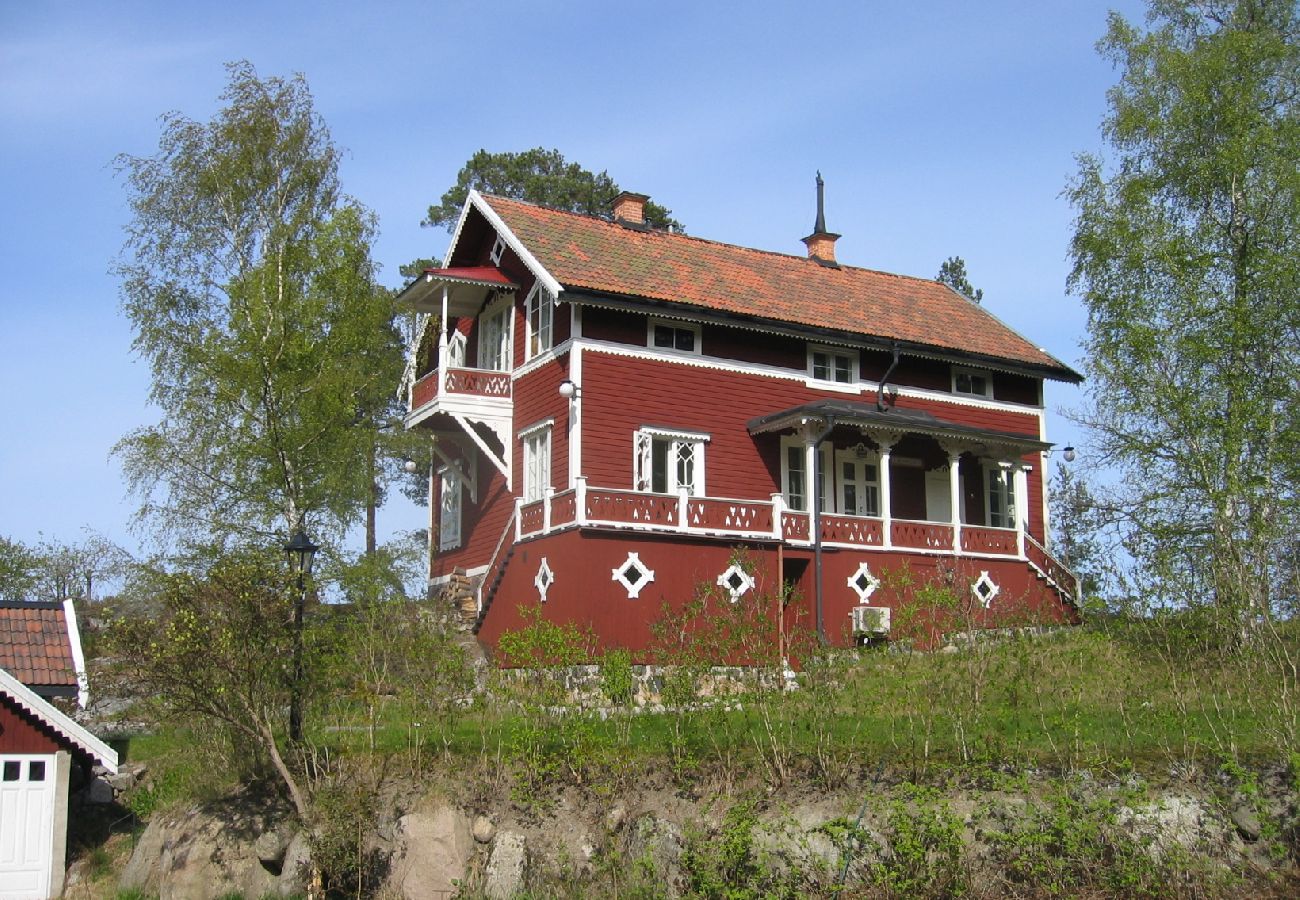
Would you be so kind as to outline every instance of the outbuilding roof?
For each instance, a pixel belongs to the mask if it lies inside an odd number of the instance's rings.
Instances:
[[[701,310],[821,329],[885,341],[897,341],[911,348],[934,348],[1034,370],[1047,377],[1069,381],[1081,380],[1077,373],[976,304],[940,282],[848,266],[829,267],[807,257],[750,249],[671,232],[627,227],[600,218],[551,209],[516,200],[482,194],[482,199],[545,270],[566,288],[655,300]]]
[[[3,668],[0,668],[0,697],[6,698],[8,702],[36,719],[38,723],[53,731],[62,742],[88,755],[113,774],[118,770],[118,754],[103,741],[49,703]]]
[[[78,671],[84,667],[80,660],[80,643],[71,604],[55,602],[0,602],[0,665],[25,685],[47,696],[76,696],[79,686]]]

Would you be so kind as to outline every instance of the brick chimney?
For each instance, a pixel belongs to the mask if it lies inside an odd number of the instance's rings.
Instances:
[[[802,239],[806,246],[809,258],[824,266],[839,269],[835,256],[835,243],[841,235],[828,232],[826,228],[824,210],[824,182],[818,170],[816,179],[817,191],[817,215],[813,233]]]
[[[616,223],[631,227],[642,228],[646,226],[645,215],[645,204],[649,199],[648,195],[623,191],[612,200],[612,210],[613,218]]]

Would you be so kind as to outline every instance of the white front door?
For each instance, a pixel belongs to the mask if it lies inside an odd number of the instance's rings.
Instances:
[[[49,895],[52,866],[54,807],[56,780],[56,759],[54,755],[28,755],[0,754],[0,900],[45,900]]]
[[[874,455],[864,457],[853,449],[837,451],[838,510],[840,514],[860,516],[879,516],[879,485],[877,461]]]

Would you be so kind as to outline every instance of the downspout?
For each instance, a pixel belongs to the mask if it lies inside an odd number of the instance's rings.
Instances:
[[[886,406],[884,401],[886,385],[890,376],[898,364],[900,359],[900,351],[898,342],[894,341],[892,347],[893,358],[891,363],[882,376],[878,385],[876,403],[878,411],[883,412],[887,411]]]
[[[826,645],[827,641],[824,625],[822,552],[822,534],[820,524],[822,509],[822,491],[818,488],[819,476],[822,466],[821,445],[830,434],[836,424],[833,416],[827,415],[824,430],[813,440],[814,460],[811,489],[813,495],[813,507],[812,526],[814,546],[815,584],[815,616],[817,636],[820,644]]]

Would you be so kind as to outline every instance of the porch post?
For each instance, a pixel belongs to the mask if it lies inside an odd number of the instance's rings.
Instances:
[[[959,554],[962,550],[960,504],[960,476],[959,469],[961,452],[957,450],[949,450],[950,480],[950,516],[953,535],[953,552]]]
[[[678,487],[678,530],[682,531],[686,531],[688,527],[689,503],[689,490],[685,487]]]
[[[444,396],[446,389],[449,342],[448,338],[449,286],[445,282],[442,287],[441,302],[441,310],[439,330],[438,396]]]
[[[784,495],[778,492],[771,494],[772,510],[773,521],[772,528],[772,536],[778,540],[783,538],[783,515],[785,508]]]
[[[575,520],[578,525],[582,525],[586,524],[586,508],[587,478],[583,475],[575,476]]]
[[[514,512],[513,516],[514,520],[515,540],[516,544],[520,541],[522,536],[521,513],[522,506],[524,501],[522,497],[515,497]]]
[[[552,498],[555,492],[553,487],[548,485],[543,492],[543,520],[542,529],[544,533],[551,531],[552,515]]]
[[[879,444],[880,448],[879,461],[880,492],[882,521],[882,547],[887,548],[892,547],[892,524],[890,458],[893,444],[882,440]]]

